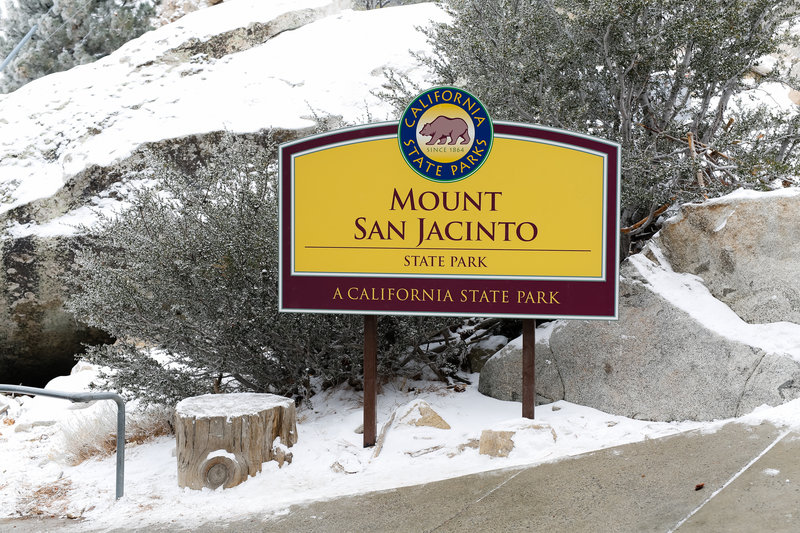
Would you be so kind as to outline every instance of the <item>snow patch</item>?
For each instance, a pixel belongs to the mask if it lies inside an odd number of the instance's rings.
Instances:
[[[17,505],[17,488],[23,484],[33,490],[62,477],[72,484],[65,510],[83,518],[88,528],[123,528],[132,521],[144,526],[178,520],[190,528],[212,519],[239,519],[256,512],[264,515],[279,514],[292,505],[364,492],[417,484],[500,468],[540,463],[602,448],[709,426],[697,423],[653,423],[622,418],[565,402],[556,402],[557,409],[538,408],[536,421],[520,419],[520,403],[499,401],[482,395],[477,391],[478,374],[466,376],[472,383],[465,392],[455,393],[439,382],[407,382],[413,391],[392,381],[384,385],[378,403],[379,426],[387,422],[395,411],[405,412],[419,400],[426,402],[450,424],[451,430],[402,424],[388,431],[382,453],[373,459],[373,449],[362,447],[362,435],[352,432],[362,419],[361,393],[337,388],[312,398],[312,406],[303,406],[298,412],[299,441],[291,449],[293,460],[290,467],[279,468],[275,462],[264,463],[262,472],[238,486],[222,491],[194,491],[178,488],[174,437],[161,437],[126,449],[125,498],[114,502],[114,456],[90,460],[76,466],[64,466],[48,458],[59,426],[33,427],[26,433],[0,430],[0,471],[10,483],[0,486],[0,518],[14,516]],[[483,429],[516,430],[516,449],[506,459],[478,455],[477,443]],[[75,389],[87,385],[82,375],[92,373],[87,366],[81,371],[57,380],[60,387]],[[18,423],[24,423],[32,413],[22,404]]]
[[[514,352],[522,349],[523,338],[520,334],[520,336],[508,342],[508,344],[499,350],[492,358],[495,359],[502,359]]]
[[[250,415],[255,415],[267,409],[278,407],[288,407],[295,402],[291,399],[272,394],[248,393],[237,393],[235,394],[207,394],[185,399],[178,403],[176,407],[176,414],[180,416],[198,418],[208,418],[226,416],[230,419],[232,418]]]
[[[559,329],[565,326],[567,322],[564,320],[555,320],[557,321],[546,322],[545,324],[541,325],[536,328],[536,342],[549,346],[550,339],[552,334]],[[521,336],[520,338],[520,348],[521,350]]]
[[[237,457],[233,454],[224,449],[218,449],[212,451],[207,454],[206,460],[216,457],[220,457],[227,458],[237,463]]]
[[[478,348],[488,350],[497,350],[508,343],[508,338],[502,335],[492,335],[487,338],[483,339],[479,342],[473,345],[473,349]]]
[[[208,520],[240,519],[253,514],[280,515],[293,505],[371,491],[417,484],[500,468],[537,464],[614,446],[696,430],[712,433],[729,421],[703,422],[650,422],[625,418],[562,401],[538,408],[536,420],[520,419],[520,403],[505,402],[481,395],[474,384],[459,394],[436,382],[412,382],[413,392],[395,382],[385,383],[378,401],[378,425],[385,423],[395,411],[403,412],[422,399],[451,424],[451,430],[403,425],[389,431],[380,457],[372,459],[373,449],[362,448],[362,436],[352,431],[362,420],[361,394],[339,387],[312,398],[312,404],[298,410],[299,441],[291,449],[294,459],[289,468],[279,468],[275,462],[264,463],[262,472],[238,486],[221,491],[182,489],[178,488],[174,437],[160,437],[140,445],[127,446],[125,499],[114,501],[114,456],[90,460],[76,466],[61,465],[51,458],[59,425],[32,427],[22,434],[0,425],[0,470],[5,484],[0,484],[0,518],[16,516],[20,490],[32,491],[63,478],[71,483],[65,511],[82,518],[87,529],[122,528],[133,521],[143,527],[180,520],[184,527],[196,527]],[[800,399],[774,408],[764,406],[737,421],[755,425],[765,421],[800,429]],[[477,443],[483,430],[514,431],[515,449],[505,458],[492,458],[478,454]],[[72,375],[59,378],[52,384],[71,391],[89,387],[86,378],[97,370],[83,362]],[[30,422],[37,412],[35,399],[27,399],[18,408],[16,425]],[[52,418],[65,420],[72,414],[63,410]],[[477,385],[477,373],[467,377]]]
[[[792,198],[800,196],[800,188],[783,188],[770,191],[758,191],[750,189],[746,189],[740,188],[726,195],[716,198],[710,199],[705,202],[707,205],[724,204],[731,204],[742,200],[757,201],[771,201],[775,198]]]

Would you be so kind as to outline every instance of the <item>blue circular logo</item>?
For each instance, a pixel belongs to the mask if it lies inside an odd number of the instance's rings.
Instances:
[[[416,173],[429,180],[443,183],[460,181],[473,174],[483,165],[491,150],[493,139],[493,126],[488,113],[482,103],[470,93],[454,87],[434,87],[414,98],[401,117],[398,134],[399,145],[405,161]]]

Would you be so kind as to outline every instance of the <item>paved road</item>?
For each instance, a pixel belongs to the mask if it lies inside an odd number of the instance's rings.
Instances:
[[[768,424],[757,426],[730,424],[713,434],[691,433],[617,447],[535,467],[500,470],[416,486],[295,506],[283,517],[265,519],[255,514],[247,520],[211,523],[191,531],[206,533],[225,531],[240,533],[271,532],[279,533],[402,532],[468,533],[473,531],[570,533],[655,532],[705,533],[726,532],[800,532],[800,434],[786,432]],[[86,531],[88,525],[56,520],[0,520],[0,531],[24,533],[47,531]],[[112,530],[116,533],[184,531],[168,524],[157,528]]]

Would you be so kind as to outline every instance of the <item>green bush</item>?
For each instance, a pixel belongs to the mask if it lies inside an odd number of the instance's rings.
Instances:
[[[350,315],[277,313],[278,245],[276,181],[276,143],[270,133],[259,136],[239,137],[226,133],[210,139],[211,154],[194,151],[147,153],[143,165],[147,170],[127,198],[126,210],[91,227],[76,248],[75,267],[67,278],[73,295],[67,306],[81,320],[106,331],[118,339],[115,344],[90,348],[85,358],[108,369],[104,374],[111,387],[150,402],[171,403],[187,396],[211,392],[240,391],[270,392],[304,399],[316,391],[343,382],[361,385],[363,353],[363,317]],[[465,345],[447,329],[445,319],[389,316],[379,319],[379,370],[385,377],[410,368],[416,373],[426,365],[443,380],[460,369]],[[441,332],[451,341],[446,349],[424,345],[425,340]]]

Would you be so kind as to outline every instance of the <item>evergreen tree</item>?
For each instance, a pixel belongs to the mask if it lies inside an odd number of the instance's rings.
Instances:
[[[5,58],[35,24],[39,25],[33,37],[5,69],[0,87],[4,92],[8,92],[44,75],[69,69],[77,65],[92,62],[112,52],[128,41],[151,29],[150,20],[154,14],[153,2],[149,0],[139,2],[132,0],[19,0],[18,5],[9,4],[8,17],[0,22],[0,32],[5,34],[5,40],[0,42],[0,57]]]

